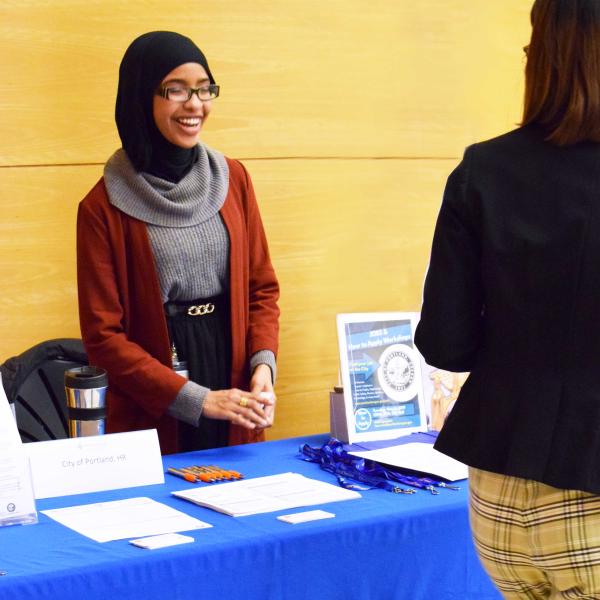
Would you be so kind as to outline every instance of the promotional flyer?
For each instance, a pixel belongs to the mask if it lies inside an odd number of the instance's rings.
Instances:
[[[427,431],[427,424],[422,387],[420,357],[413,343],[415,313],[356,313],[338,315],[337,319],[344,397],[350,442],[381,439],[389,439],[417,431]]]

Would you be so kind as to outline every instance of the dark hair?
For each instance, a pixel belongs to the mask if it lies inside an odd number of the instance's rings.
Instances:
[[[527,49],[523,125],[536,124],[545,129],[548,141],[564,146],[583,141],[600,141],[600,0],[535,0],[531,11],[532,31],[531,41]]]

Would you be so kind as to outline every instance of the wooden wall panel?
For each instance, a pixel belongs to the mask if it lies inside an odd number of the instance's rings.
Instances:
[[[0,362],[12,355],[20,353],[32,345],[46,339],[80,336],[77,316],[75,266],[75,224],[77,203],[98,179],[102,168],[92,167],[25,167],[0,170],[2,189],[2,218],[0,222],[0,280],[2,284],[2,307],[0,311]]]
[[[3,0],[0,4],[0,55],[11,58],[3,61],[0,115],[4,136],[0,149],[0,165],[104,162],[118,143],[112,123],[118,64],[127,45],[138,34],[153,29],[173,29],[189,35],[204,48],[223,90],[208,128],[207,141],[231,155],[243,157],[287,157],[455,156],[468,143],[512,127],[519,117],[522,50],[528,35],[527,1],[507,0],[500,2],[474,2],[470,0],[373,0],[367,4],[358,0],[237,0],[228,2],[184,1],[166,4],[161,0]]]

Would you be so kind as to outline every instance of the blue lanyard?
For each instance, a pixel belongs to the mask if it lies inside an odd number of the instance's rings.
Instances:
[[[413,488],[424,489],[435,495],[439,494],[438,487],[453,490],[461,489],[444,482],[427,477],[420,477],[402,472],[398,470],[384,467],[374,461],[351,455],[343,449],[343,444],[336,438],[332,438],[320,448],[314,448],[305,443],[300,448],[301,459],[319,464],[321,468],[336,475],[340,486],[350,489],[367,489],[378,488],[397,493],[412,494],[415,490],[402,487],[398,483]],[[352,480],[367,484],[368,488],[361,487],[348,480]]]

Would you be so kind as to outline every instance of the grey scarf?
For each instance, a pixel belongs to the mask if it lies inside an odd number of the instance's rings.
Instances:
[[[104,170],[104,178],[110,203],[129,215],[150,224],[168,227],[187,227],[201,223],[212,217],[220,210],[228,193],[229,171],[225,157],[218,152],[199,143],[199,158],[188,174],[176,184],[143,172],[136,172],[123,149],[117,150],[106,163]]]

